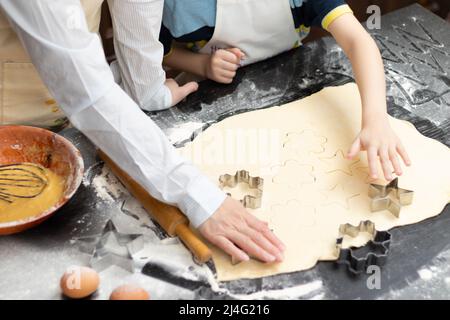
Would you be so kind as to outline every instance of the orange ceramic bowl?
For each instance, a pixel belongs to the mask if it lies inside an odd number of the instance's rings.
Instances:
[[[11,222],[0,223],[0,235],[4,235],[17,233],[35,226],[39,224],[50,217],[72,197],[80,185],[82,180],[84,169],[84,164],[80,152],[71,142],[59,135],[47,130],[33,127],[23,126],[0,126],[0,165],[4,165],[25,162],[38,164],[53,171],[55,173],[64,178],[65,183],[63,196],[59,200],[56,205],[35,216]]]

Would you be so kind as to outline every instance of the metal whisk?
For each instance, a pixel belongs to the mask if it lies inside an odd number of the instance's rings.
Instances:
[[[44,190],[48,184],[48,179],[42,166],[31,163],[23,163],[19,164],[0,165],[0,201],[11,203],[18,199],[34,198],[40,195]]]

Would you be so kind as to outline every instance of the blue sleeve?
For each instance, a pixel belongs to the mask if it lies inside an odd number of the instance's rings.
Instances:
[[[349,6],[347,5],[345,0],[304,0],[303,2],[298,0],[290,0],[294,2],[301,2],[302,4],[301,8],[303,17],[304,17],[305,25],[310,26],[323,27],[321,28],[327,29],[328,25],[332,22],[338,17],[344,13],[352,12]]]

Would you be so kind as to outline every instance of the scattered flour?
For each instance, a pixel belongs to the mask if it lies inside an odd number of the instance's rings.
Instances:
[[[433,276],[433,272],[431,270],[427,269],[420,269],[418,272],[420,277],[422,278],[420,279],[426,280],[430,280]]]
[[[147,235],[133,242],[133,246],[129,246],[129,252],[132,258],[132,262],[136,270],[141,270],[148,262],[159,266],[173,275],[187,280],[204,282],[209,284],[213,292],[225,295],[231,298],[238,299],[274,299],[299,298],[307,296],[311,296],[315,299],[322,299],[324,294],[319,291],[322,287],[322,282],[318,280],[309,283],[298,285],[293,287],[273,290],[265,290],[249,294],[235,294],[226,288],[221,286],[212,270],[206,265],[199,265],[194,262],[191,254],[177,238],[167,238],[161,240],[156,237],[149,237],[147,232],[143,232]],[[98,197],[105,201],[114,202],[118,199],[124,196],[128,196],[123,205],[122,210],[118,215],[131,220],[135,220],[136,226],[143,225],[154,226],[148,216],[147,212],[131,197],[126,189],[114,175],[107,166],[103,166],[101,173],[96,175],[93,179],[91,183],[84,181],[84,185],[91,185],[94,189]],[[148,232],[155,232],[155,230],[148,229]],[[137,247],[135,251],[132,247]]]
[[[308,295],[320,300],[324,295],[317,291],[322,288],[322,281],[315,281],[305,284],[283,289],[262,291],[250,294],[235,294],[226,288],[222,287],[220,282],[218,282],[214,273],[207,265],[199,265],[194,262],[191,254],[177,238],[168,238],[161,240],[146,241],[139,251],[130,252],[136,269],[141,269],[148,263],[159,266],[176,277],[188,280],[207,283],[213,292],[224,295],[236,299],[262,299],[267,298],[271,299],[298,298]]]
[[[178,277],[194,281],[202,281],[208,283],[214,293],[222,294],[235,299],[276,299],[299,298],[316,293],[313,298],[318,299],[323,299],[323,293],[315,292],[322,288],[322,282],[318,280],[308,283],[288,288],[273,290],[265,290],[249,294],[234,294],[229,290],[220,286],[212,270],[206,265],[201,266],[194,263],[190,252],[176,239],[170,239],[172,240],[164,245],[162,240],[159,244],[151,243],[146,244],[145,248],[133,255],[133,260],[142,267],[147,263],[152,263],[161,267]]]
[[[445,280],[446,285],[450,287],[450,277],[446,277]]]
[[[187,140],[191,137],[192,133],[196,131],[201,129],[203,127],[204,123],[200,122],[189,122],[178,125],[177,127],[169,129],[167,132],[168,137],[171,142],[171,143],[175,143],[179,141],[183,141]]]
[[[305,284],[298,285],[293,287],[276,290],[261,291],[251,294],[246,295],[230,294],[231,297],[238,299],[248,299],[252,300],[269,299],[288,299],[299,298],[311,294],[316,291],[320,290],[322,287],[322,281],[317,280],[309,283]],[[321,299],[323,296],[323,294],[318,294],[312,298]]]
[[[129,194],[128,192],[118,179],[117,179],[111,171],[107,166],[103,166],[101,173],[95,176],[91,184],[93,186],[98,197],[105,201],[112,202],[116,199],[118,199],[121,195],[125,195]]]
[[[418,277],[410,279],[406,278],[407,285],[400,288],[393,288],[388,292],[380,297],[380,299],[450,299],[450,278],[448,275],[450,272],[450,246],[445,250],[443,251],[428,263],[428,265],[424,266],[420,269],[417,272]]]

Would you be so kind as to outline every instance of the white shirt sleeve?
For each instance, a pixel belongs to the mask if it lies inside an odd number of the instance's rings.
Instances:
[[[165,109],[170,107],[172,103],[171,91],[165,86],[166,75],[162,67],[163,53],[163,48],[159,40],[164,0],[108,0],[110,10],[112,18],[114,34],[114,45],[121,82],[121,86],[142,109],[152,111]]]
[[[79,0],[0,0],[0,5],[5,11],[46,85],[72,123],[124,170],[154,196],[160,200],[178,206],[188,217],[193,225],[197,227],[216,211],[225,198],[225,194],[192,165],[179,156],[164,134],[156,125],[115,82],[104,56],[100,39],[97,35],[89,32],[83,15],[82,23],[74,23],[73,15],[77,10],[83,14]]]

